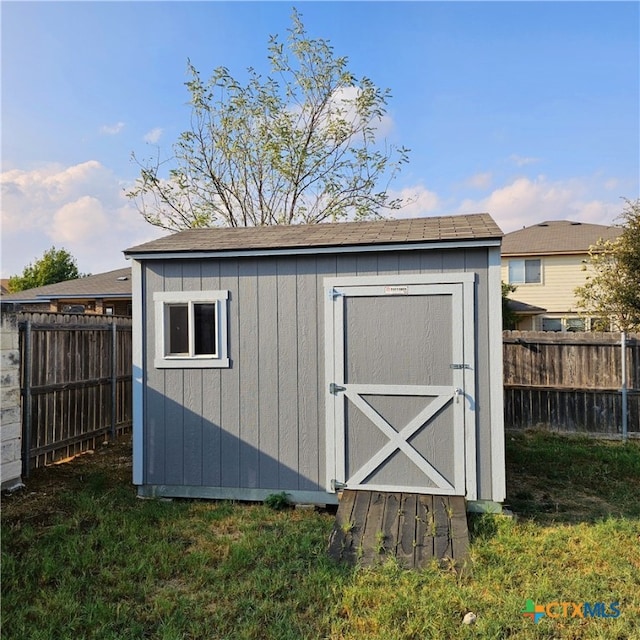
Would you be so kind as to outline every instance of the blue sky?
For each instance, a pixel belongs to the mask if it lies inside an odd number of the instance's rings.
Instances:
[[[300,2],[296,5],[311,36],[329,39],[337,54],[349,57],[351,71],[391,90],[385,137],[411,149],[410,162],[391,186],[394,194],[413,199],[400,216],[442,215],[488,211],[505,232],[544,220],[568,219],[609,225],[622,210],[621,197],[637,198],[640,192],[640,4],[636,2],[363,2]],[[67,249],[77,258],[80,271],[94,273],[126,265],[121,252],[127,247],[166,233],[146,224],[123,194],[138,176],[130,154],[146,155],[158,145],[166,155],[189,122],[186,65],[189,58],[204,76],[222,64],[240,79],[249,65],[267,74],[266,44],[271,33],[286,38],[293,2],[4,2],[0,6],[2,26],[2,261],[2,277],[17,273],[53,245]]]

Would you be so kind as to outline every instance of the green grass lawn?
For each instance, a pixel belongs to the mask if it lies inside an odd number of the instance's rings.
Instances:
[[[329,512],[287,509],[276,511],[265,506],[201,501],[139,501],[130,483],[130,443],[120,442],[65,464],[37,471],[24,490],[2,499],[2,638],[7,640],[124,639],[272,639],[467,639],[640,639],[640,442],[624,445],[538,434],[507,435],[509,502],[519,518],[488,516],[471,519],[471,558],[464,572],[431,567],[421,572],[399,570],[391,561],[374,569],[352,568],[333,563],[325,552],[334,517]],[[619,618],[571,617],[572,605],[551,607],[557,618],[543,617],[537,624],[521,615],[528,599],[541,606],[555,602],[588,603],[619,603]],[[478,616],[475,625],[462,626],[462,617],[471,610]]]

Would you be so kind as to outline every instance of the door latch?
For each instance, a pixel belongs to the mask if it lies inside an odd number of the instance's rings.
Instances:
[[[339,481],[335,479],[331,479],[331,487],[332,491],[339,491],[347,488],[347,484]]]
[[[338,385],[335,383],[330,383],[329,388],[330,393],[335,395],[339,392],[347,390],[346,389],[346,387]]]
[[[455,402],[458,403],[459,403],[459,399],[462,394],[463,396],[463,390],[458,387],[456,387],[454,391]]]

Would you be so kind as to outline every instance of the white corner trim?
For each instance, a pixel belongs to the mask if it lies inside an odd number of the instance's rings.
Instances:
[[[502,328],[501,260],[500,247],[488,250],[488,279],[489,337],[490,401],[491,429],[491,466],[492,488],[491,500],[495,502],[503,502],[506,497],[506,483],[504,427],[503,367]]]
[[[141,486],[144,482],[144,386],[145,382],[144,375],[144,369],[143,328],[144,324],[143,307],[143,275],[141,262],[133,259],[131,264],[132,280],[132,396],[133,408],[132,412],[133,422],[133,484]]]
[[[326,481],[325,487],[328,492],[334,492],[331,483],[332,479],[338,479],[336,475],[336,446],[335,427],[336,423],[335,414],[335,397],[329,392],[329,385],[333,380],[335,371],[334,354],[334,308],[335,301],[331,294],[332,288],[327,286],[325,277],[324,294],[324,338],[325,378],[324,382],[325,404],[325,465]]]
[[[475,316],[476,274],[472,273],[473,279],[466,280],[463,284],[463,346],[464,354],[462,362],[470,364],[472,368],[461,370],[464,381],[463,388],[474,398],[474,402],[464,402],[464,438],[466,498],[471,501],[477,499],[477,486],[478,482],[476,461],[477,449],[476,436],[478,421],[478,415],[476,409],[476,400],[478,396],[478,380],[476,375],[477,365],[475,340],[476,332]]]

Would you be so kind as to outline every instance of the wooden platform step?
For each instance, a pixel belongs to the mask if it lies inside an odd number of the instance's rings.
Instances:
[[[435,558],[442,563],[454,562],[456,566],[462,566],[468,554],[469,543],[465,501],[463,497],[353,490],[345,490],[341,497],[328,549],[331,558],[349,563],[370,566],[380,562],[390,556],[395,556],[401,566],[408,568],[422,568]]]

